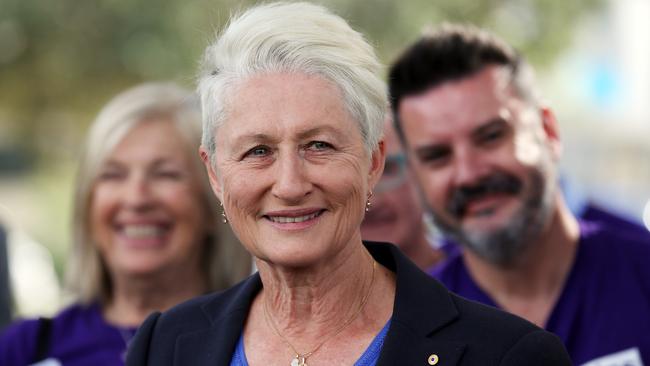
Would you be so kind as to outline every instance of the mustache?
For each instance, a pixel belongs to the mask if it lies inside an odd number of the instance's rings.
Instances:
[[[467,207],[472,201],[480,199],[490,194],[501,193],[512,195],[516,195],[521,191],[523,184],[521,180],[511,175],[503,173],[495,173],[480,179],[476,184],[460,186],[452,191],[446,210],[456,217],[461,217],[465,214]]]

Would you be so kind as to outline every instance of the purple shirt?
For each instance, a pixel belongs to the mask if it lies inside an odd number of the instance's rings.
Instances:
[[[612,229],[602,223],[580,222],[581,234],[575,260],[559,298],[552,311],[545,327],[562,339],[575,364],[579,365],[598,359],[598,365],[650,365],[650,235],[637,232]],[[480,288],[469,275],[460,251],[429,273],[442,282],[452,291],[466,298],[497,307],[493,299]]]
[[[66,366],[80,366],[85,365],[104,366],[123,366],[127,342],[135,335],[135,328],[119,328],[107,323],[101,315],[100,307],[96,304],[91,306],[73,305],[65,309],[52,319],[50,330],[50,344],[46,359],[53,359]],[[15,323],[6,328],[0,336],[0,365],[22,366],[31,364],[34,360],[36,349],[36,340],[40,323],[36,318]]]

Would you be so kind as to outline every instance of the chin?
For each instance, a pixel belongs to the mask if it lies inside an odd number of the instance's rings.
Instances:
[[[333,255],[325,250],[322,250],[318,244],[314,245],[305,246],[305,242],[301,242],[298,246],[288,245],[281,248],[276,248],[272,251],[260,251],[260,255],[255,255],[262,260],[274,266],[279,266],[287,268],[304,268],[312,266],[322,260],[327,258]],[[314,244],[313,240],[310,244]]]
[[[126,263],[121,266],[120,267],[119,271],[130,276],[136,277],[149,276],[158,273],[163,272],[168,266],[158,260],[141,260],[137,261],[134,261],[134,263]]]

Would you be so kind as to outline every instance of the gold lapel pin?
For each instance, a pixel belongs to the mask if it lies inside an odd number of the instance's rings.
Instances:
[[[428,364],[431,365],[437,365],[439,361],[439,359],[438,355],[434,354],[431,354],[428,358]]]

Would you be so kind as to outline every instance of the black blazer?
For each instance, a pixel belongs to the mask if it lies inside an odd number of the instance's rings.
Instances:
[[[556,366],[571,365],[570,359],[560,340],[555,336],[516,316],[465,299],[451,293],[438,282],[420,270],[393,245],[382,243],[365,243],[375,260],[396,273],[396,295],[390,328],[386,336],[377,366],[398,365],[478,365],[483,366],[496,365],[529,366],[541,365]],[[221,293],[208,295],[188,301],[162,314],[156,313],[150,315],[140,328],[131,344],[126,366],[156,365],[228,366],[253,299],[260,290],[262,285],[259,275],[255,274],[239,284]]]

